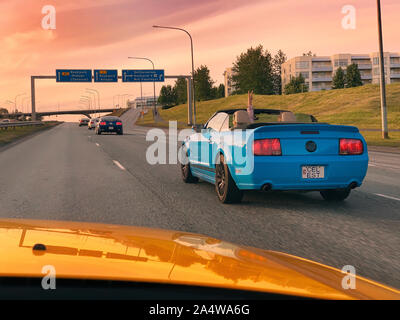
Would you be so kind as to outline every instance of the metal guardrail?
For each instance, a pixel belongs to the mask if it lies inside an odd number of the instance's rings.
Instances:
[[[0,122],[0,129],[5,129],[19,127],[26,126],[43,125],[44,123],[40,121],[22,121],[20,122]]]

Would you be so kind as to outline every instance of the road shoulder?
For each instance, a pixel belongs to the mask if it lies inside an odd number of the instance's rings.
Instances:
[[[400,154],[400,148],[393,147],[379,146],[368,146],[368,151],[379,152],[385,153],[389,153]]]
[[[46,131],[54,128],[63,122],[56,122],[48,125],[44,125],[44,126],[25,134],[15,137],[12,141],[4,143],[0,143],[0,152],[4,151],[16,145],[32,138]]]

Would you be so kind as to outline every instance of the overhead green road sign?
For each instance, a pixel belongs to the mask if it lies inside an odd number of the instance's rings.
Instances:
[[[92,82],[92,70],[88,70],[64,69],[57,69],[56,72],[56,81],[59,82]]]
[[[118,82],[118,70],[101,69],[99,70],[94,70],[94,82]]]
[[[147,70],[141,69],[137,69],[133,70],[122,70],[122,81],[125,82],[164,82],[164,70],[158,69],[151,69]]]

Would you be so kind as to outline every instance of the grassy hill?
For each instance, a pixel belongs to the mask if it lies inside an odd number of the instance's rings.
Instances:
[[[115,116],[119,117],[123,115],[121,114],[123,114],[129,109],[127,108],[119,108],[108,114],[106,115],[109,116]]]
[[[380,92],[379,85],[366,85],[361,87],[344,89],[302,93],[290,95],[255,95],[253,104],[255,108],[267,108],[288,110],[300,113],[305,113],[314,115],[321,122],[327,122],[333,124],[337,124],[354,125],[361,129],[378,129],[381,127],[380,108]],[[196,105],[197,111],[197,123],[203,123],[217,110],[229,108],[242,108],[247,106],[247,94],[243,95],[237,95],[215,100],[198,102]],[[390,129],[400,129],[400,83],[387,85],[388,124]],[[186,123],[187,119],[187,105],[181,105],[165,110],[160,110],[161,117],[166,121],[175,120],[182,123]],[[138,125],[163,126],[167,125],[164,123],[154,123],[150,112],[143,120],[139,120]],[[394,146],[400,145],[400,132],[392,132],[391,135],[394,139],[383,142],[383,145]],[[367,134],[370,141],[379,140],[380,132]]]

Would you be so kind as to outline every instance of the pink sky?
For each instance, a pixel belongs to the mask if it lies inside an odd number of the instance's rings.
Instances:
[[[0,0],[0,98],[0,106],[12,109],[12,104],[3,104],[7,100],[13,100],[18,93],[30,94],[30,75],[54,75],[57,68],[113,68],[117,69],[132,68],[142,69],[152,67],[145,61],[128,60],[127,56],[143,56],[153,59],[157,68],[165,69],[166,74],[189,74],[191,67],[189,39],[185,34],[177,31],[152,29],[153,24],[181,27],[191,32],[194,41],[195,65],[207,65],[211,71],[211,76],[217,84],[223,82],[222,73],[226,67],[230,67],[237,56],[251,46],[261,44],[274,54],[280,48],[291,58],[310,50],[320,55],[330,55],[336,53],[368,53],[377,50],[376,1],[372,0],[212,0],[83,0],[77,1],[55,0]],[[140,95],[139,84],[61,84],[51,80],[39,82],[37,88],[37,110],[53,110],[59,103],[61,108],[78,108],[80,95],[86,95],[85,88],[93,88],[100,91],[102,106],[111,106],[114,94]],[[400,52],[399,32],[400,0],[382,0],[384,40],[385,51]],[[53,5],[56,9],[56,30],[45,30],[41,28],[42,12],[43,5]],[[342,14],[341,10],[344,5],[353,5],[356,9],[356,30],[346,30],[341,27]],[[152,95],[152,84],[143,84],[144,95]],[[26,111],[28,101],[23,105]],[[157,84],[158,91],[162,84]]]

